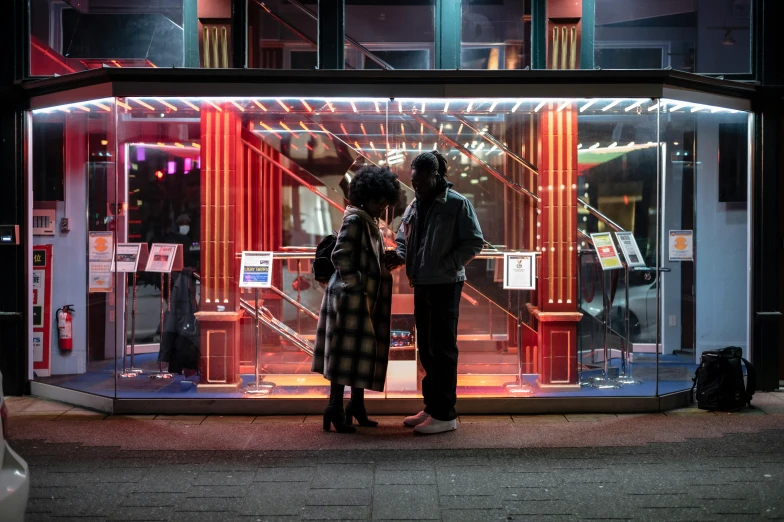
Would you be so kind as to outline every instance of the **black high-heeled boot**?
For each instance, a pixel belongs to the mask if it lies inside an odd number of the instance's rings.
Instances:
[[[343,401],[344,385],[332,383],[330,387],[330,394],[329,403],[323,414],[323,427],[324,431],[329,431],[331,424],[335,429],[338,433],[354,433],[357,429],[349,423],[347,423],[343,407]]]
[[[364,403],[364,389],[351,387],[351,398],[345,409],[346,419],[347,424],[352,425],[355,417],[360,426],[365,427],[377,427],[379,423],[368,418],[367,412]]]

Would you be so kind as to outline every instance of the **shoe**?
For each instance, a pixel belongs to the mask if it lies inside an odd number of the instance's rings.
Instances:
[[[436,434],[456,430],[456,419],[448,421],[442,421],[431,417],[414,428],[414,431],[421,434]]]
[[[378,427],[378,422],[369,419],[364,405],[360,408],[353,405],[351,401],[349,401],[345,408],[346,425],[353,425],[353,419],[356,419],[359,426],[366,427]]]
[[[324,412],[323,417],[323,431],[330,431],[330,426],[332,425],[338,433],[354,433],[357,429],[353,426],[346,423],[346,419],[342,410],[332,409],[328,407]]]
[[[414,427],[422,423],[431,418],[430,414],[429,414],[424,411],[420,411],[420,412],[412,416],[406,417],[404,420],[404,425],[410,427]]]

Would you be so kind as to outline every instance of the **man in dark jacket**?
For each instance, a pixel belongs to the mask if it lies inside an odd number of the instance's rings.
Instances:
[[[412,163],[412,186],[416,193],[416,198],[403,215],[402,223],[397,235],[397,250],[386,255],[387,266],[393,269],[405,263],[408,280],[414,289],[415,311],[419,357],[426,374],[421,385],[426,409],[405,419],[404,424],[413,427],[416,432],[426,434],[440,433],[456,429],[456,395],[458,354],[457,329],[462,288],[466,279],[465,265],[481,251],[484,244],[482,232],[472,205],[467,199],[452,189],[446,178],[447,171],[445,158],[436,151],[419,155]]]

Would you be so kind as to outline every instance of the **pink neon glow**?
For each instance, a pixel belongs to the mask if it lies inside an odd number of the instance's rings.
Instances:
[[[184,170],[186,174],[192,169],[192,159],[190,158],[185,158],[184,161]]]
[[[200,169],[200,158],[201,157],[197,158],[195,163],[195,167]]]
[[[137,162],[141,162],[145,161],[146,156],[144,147],[142,146],[137,146],[136,151],[136,156]]]
[[[168,171],[167,169],[168,174],[175,174],[177,169],[176,162],[174,161],[169,161],[168,164]]]

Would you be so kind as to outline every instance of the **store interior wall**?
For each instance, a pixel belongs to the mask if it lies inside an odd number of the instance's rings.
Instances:
[[[750,55],[751,49],[751,42],[749,26],[750,0],[697,0],[697,49],[696,58],[697,72],[706,74],[713,73],[751,73]]]
[[[33,236],[33,245],[53,244],[52,289],[52,329],[50,335],[51,375],[81,374],[86,372],[87,346],[87,269],[86,249],[87,245],[87,181],[86,156],[87,119],[69,118],[65,134],[64,202],[57,202],[55,223],[59,225],[61,218],[68,217],[71,231],[62,234],[58,225],[54,236]],[[60,351],[57,344],[57,323],[53,316],[56,310],[66,304],[73,304],[73,336],[74,342],[72,351]]]
[[[749,285],[748,244],[749,209],[747,203],[724,203],[719,201],[719,118],[703,115],[697,119],[697,157],[698,161],[696,180],[696,220],[697,232],[695,236],[696,262],[696,361],[700,361],[700,356],[703,351],[731,346],[742,347],[746,358],[750,357],[748,342],[749,311],[748,306]]]

